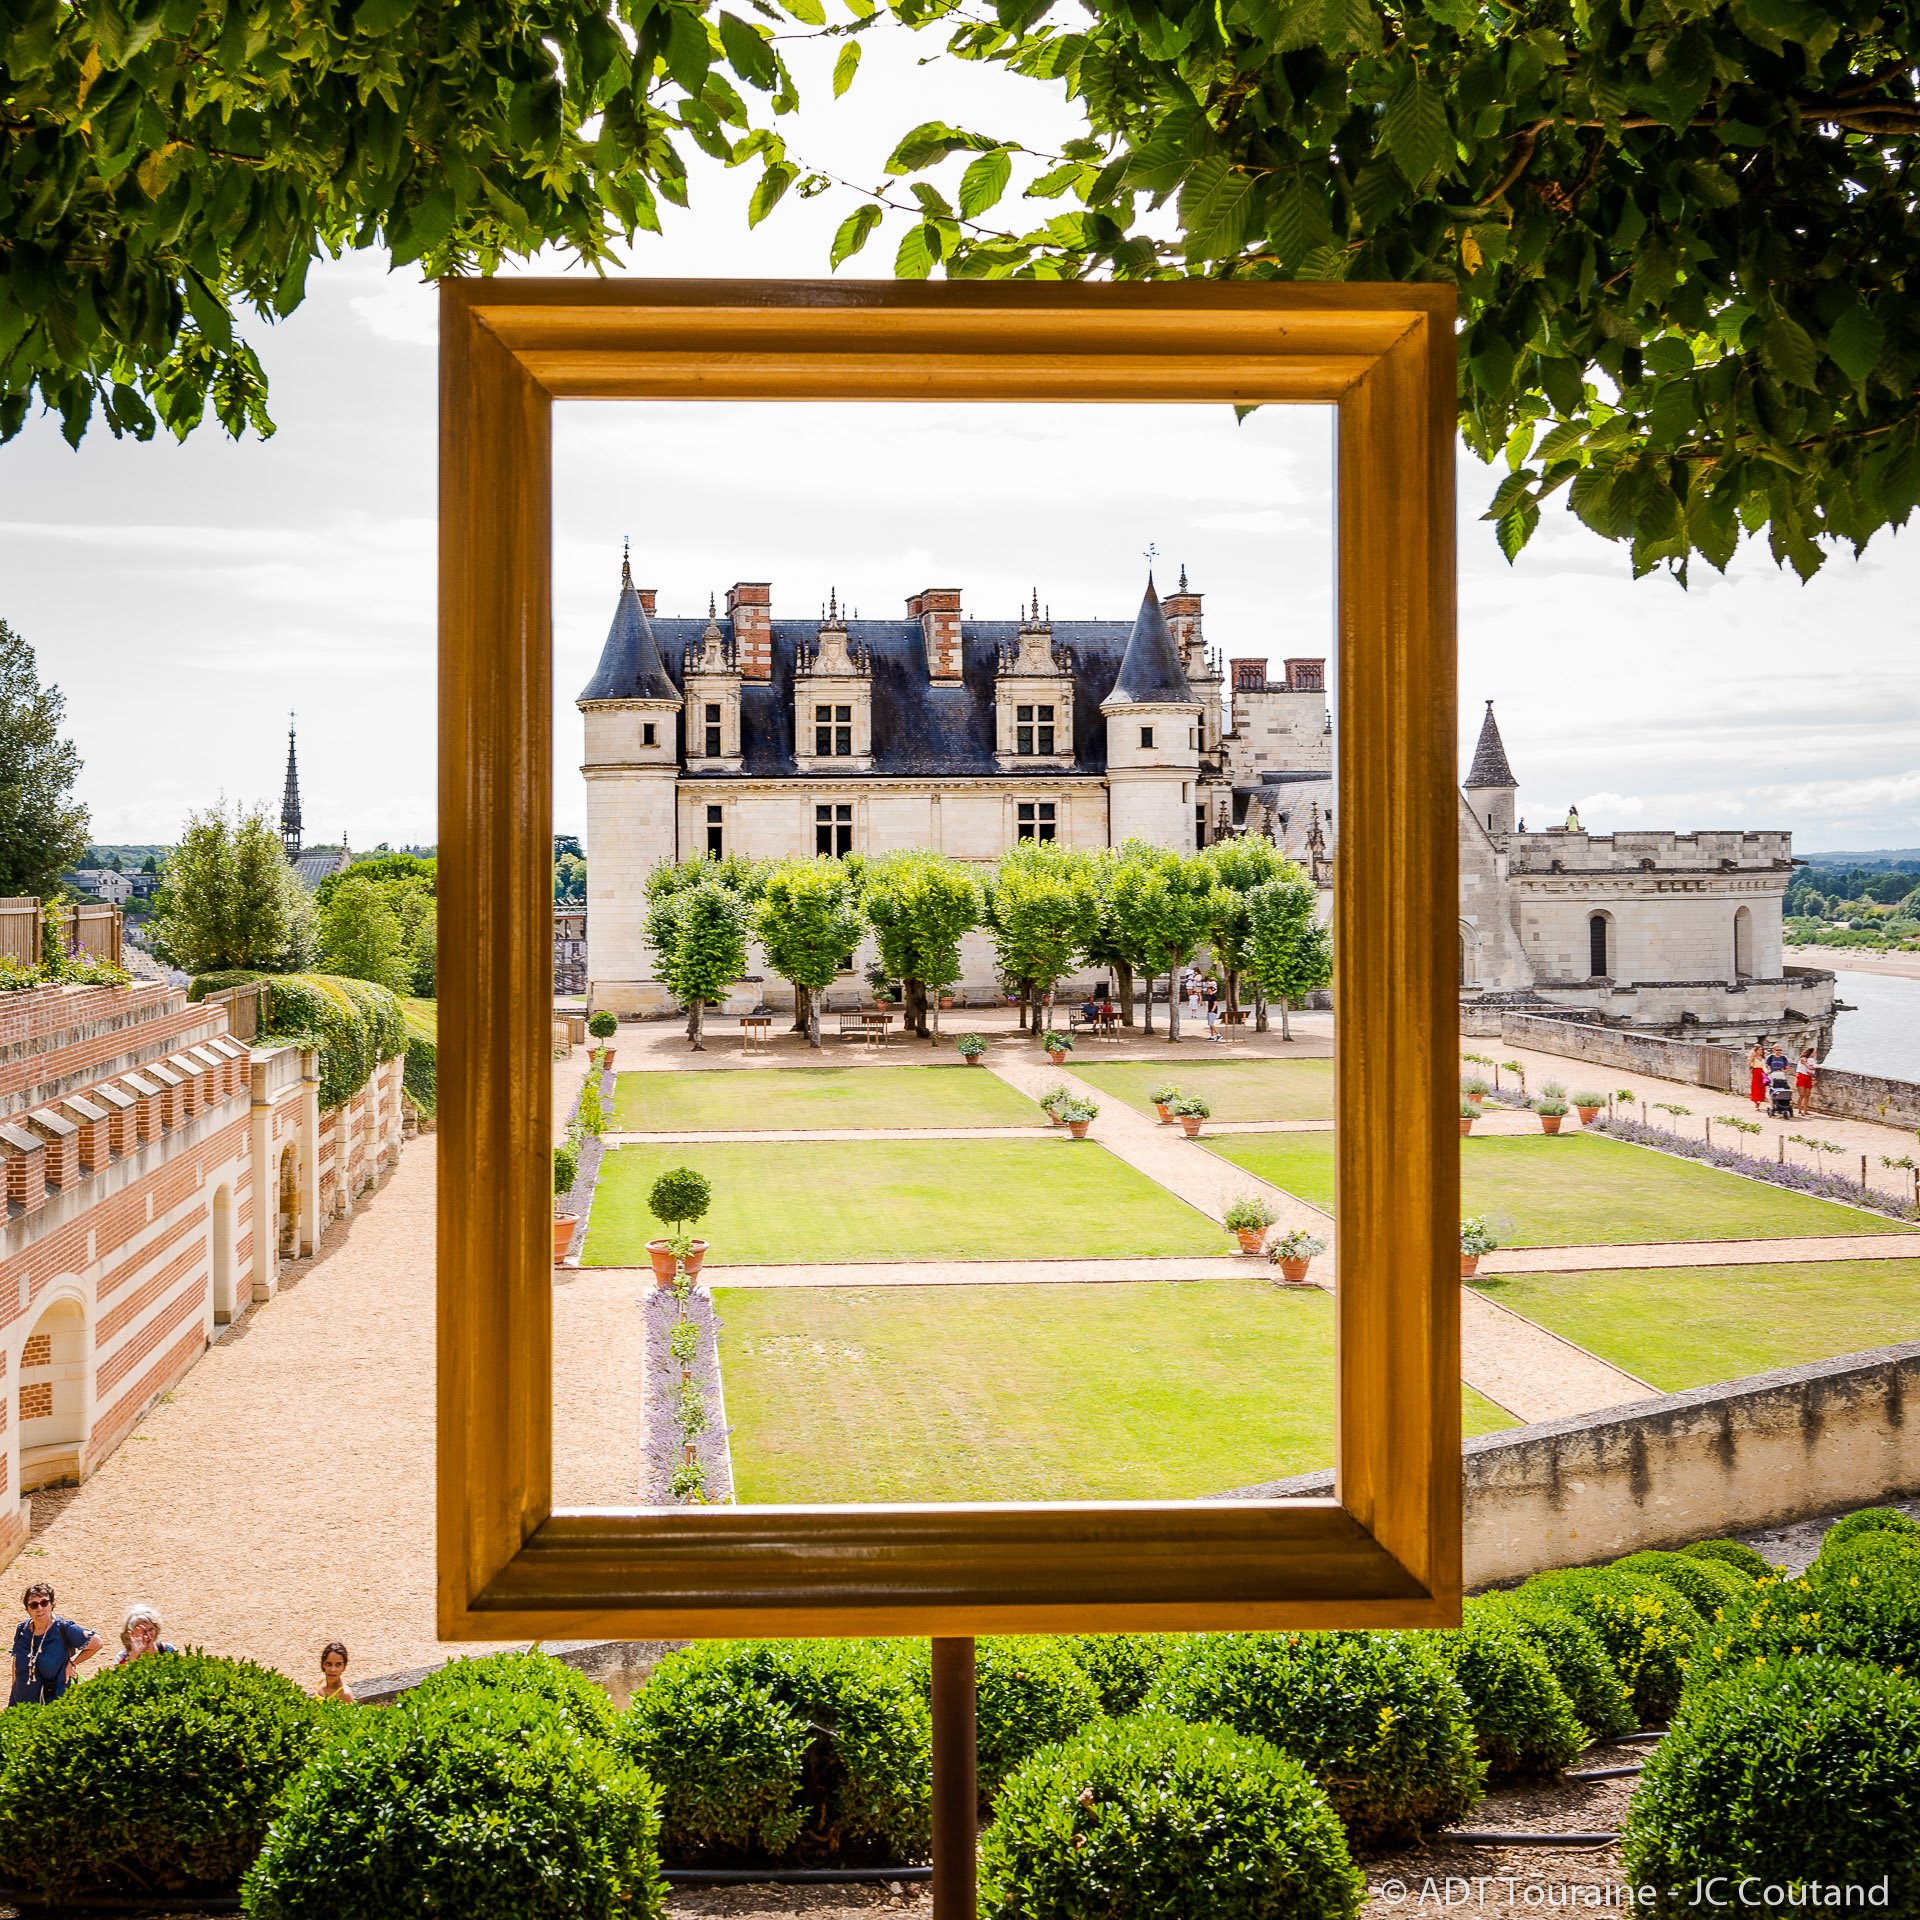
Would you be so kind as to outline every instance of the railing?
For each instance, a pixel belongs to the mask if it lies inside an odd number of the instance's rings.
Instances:
[[[123,925],[121,908],[107,903],[80,903],[70,909],[67,928],[68,952],[116,967],[122,966],[122,945]]]
[[[80,902],[69,906],[55,905],[62,946],[68,955],[119,967],[122,963],[123,916],[119,907],[103,902]],[[25,966],[38,966],[42,960],[46,909],[39,899],[30,896],[0,897],[0,958]]]
[[[243,984],[206,994],[200,1005],[221,1005],[226,1009],[230,1034],[238,1041],[251,1044],[269,1023],[269,983],[262,981]]]
[[[37,966],[41,959],[41,903],[35,897],[0,897],[0,958],[27,966]]]

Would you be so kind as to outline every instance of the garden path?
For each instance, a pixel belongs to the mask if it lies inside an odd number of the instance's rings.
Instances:
[[[1046,1283],[1132,1283],[1142,1281],[1176,1282],[1261,1277],[1271,1272],[1263,1256],[1224,1254],[1219,1256],[1032,1260],[930,1260],[887,1262],[712,1265],[705,1276],[721,1287],[786,1288],[829,1287],[862,1288],[938,1285],[1028,1285]],[[650,1268],[599,1268],[600,1273],[624,1273],[651,1286]]]
[[[1920,1256],[1920,1233],[1863,1236],[1597,1245],[1509,1249],[1484,1255],[1480,1262],[1481,1273],[1491,1274],[1698,1266],[1789,1265],[1805,1262],[1896,1259]]]
[[[1462,1289],[1462,1378],[1469,1386],[1524,1422],[1565,1419],[1658,1396],[1658,1389],[1613,1366],[1587,1350],[1492,1301]]]
[[[552,1142],[556,1147],[565,1139],[568,1118],[584,1087],[589,1068],[590,1050],[583,1046],[574,1046],[562,1057],[554,1059],[553,1070]]]

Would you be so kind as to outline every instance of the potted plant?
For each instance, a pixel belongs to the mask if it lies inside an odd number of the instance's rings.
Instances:
[[[553,1149],[553,1188],[555,1207],[553,1222],[553,1262],[559,1265],[569,1253],[578,1223],[578,1216],[571,1212],[562,1210],[578,1176],[578,1153],[570,1140]]]
[[[1574,1092],[1572,1099],[1582,1125],[1589,1126],[1596,1120],[1601,1109],[1608,1102],[1605,1094],[1588,1089]]]
[[[1490,1090],[1489,1084],[1483,1076],[1473,1075],[1461,1079],[1461,1091],[1464,1099],[1473,1103],[1477,1109]]]
[[[1063,1085],[1056,1085],[1045,1092],[1039,1099],[1039,1104],[1055,1127],[1065,1124],[1062,1110],[1074,1097],[1070,1089]]]
[[[1199,1136],[1203,1121],[1211,1116],[1210,1104],[1199,1095],[1184,1095],[1169,1102],[1169,1110],[1179,1121],[1186,1136],[1191,1139]]]
[[[968,1034],[960,1037],[956,1044],[956,1050],[966,1065],[972,1067],[983,1067],[987,1044],[986,1040],[978,1034]]]
[[[1223,1217],[1225,1226],[1236,1235],[1241,1253],[1255,1256],[1261,1252],[1266,1229],[1277,1221],[1277,1212],[1264,1197],[1256,1194],[1246,1194],[1237,1198],[1229,1205]]]
[[[1543,1097],[1534,1102],[1534,1110],[1539,1118],[1543,1132],[1553,1136],[1559,1132],[1562,1120],[1568,1111],[1568,1104],[1564,1099]]]
[[[1461,1275],[1464,1280],[1475,1276],[1480,1258],[1498,1248],[1499,1240],[1484,1216],[1472,1216],[1462,1221],[1460,1242],[1461,1254]]]
[[[1066,1056],[1073,1048],[1074,1043],[1071,1036],[1049,1028],[1043,1035],[1043,1046],[1051,1062],[1057,1066],[1064,1064]]]
[[[1481,1108],[1469,1098],[1463,1098],[1460,1102],[1459,1109],[1460,1125],[1459,1130],[1462,1138],[1470,1134],[1475,1120],[1481,1116]]]
[[[1147,1096],[1154,1106],[1162,1125],[1173,1124],[1175,1117],[1170,1105],[1181,1096],[1176,1083],[1164,1082],[1148,1091]]]
[[[611,1069],[615,1056],[615,1050],[605,1043],[611,1040],[617,1031],[617,1017],[611,1010],[598,1009],[589,1016],[587,1024],[589,1036],[602,1043],[600,1069]]]
[[[1295,1228],[1281,1236],[1269,1250],[1269,1259],[1279,1267],[1283,1283],[1300,1284],[1306,1282],[1310,1260],[1326,1251],[1326,1242],[1304,1229]]]
[[[672,1286],[677,1267],[683,1267],[689,1280],[699,1273],[709,1242],[690,1238],[684,1228],[704,1216],[711,1203],[711,1187],[706,1178],[690,1168],[674,1168],[662,1173],[651,1188],[648,1198],[649,1211],[660,1221],[674,1230],[669,1238],[650,1240],[647,1247],[657,1286]]]
[[[1089,1099],[1069,1097],[1060,1107],[1060,1118],[1076,1141],[1084,1139],[1091,1123],[1099,1111],[1097,1103]]]

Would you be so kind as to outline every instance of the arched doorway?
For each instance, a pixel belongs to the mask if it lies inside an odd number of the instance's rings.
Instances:
[[[234,1308],[234,1252],[231,1191],[225,1184],[215,1191],[212,1204],[210,1231],[210,1268],[213,1316],[217,1323],[232,1320]]]
[[[1734,919],[1734,973],[1736,979],[1745,980],[1753,977],[1753,919],[1750,909],[1743,905],[1737,909]]]
[[[1477,943],[1474,929],[1463,922],[1459,928],[1459,985],[1466,987],[1476,983],[1478,977],[1477,954]]]
[[[1610,978],[1613,971],[1613,937],[1610,916],[1602,912],[1596,912],[1589,917],[1589,978]]]
[[[295,1257],[298,1251],[299,1195],[297,1152],[295,1144],[289,1143],[281,1154],[278,1185],[277,1244],[279,1256],[283,1261]]]
[[[50,1305],[35,1324],[23,1347],[18,1375],[18,1405],[22,1491],[78,1475],[88,1416],[87,1331],[84,1311],[77,1301],[65,1298]]]

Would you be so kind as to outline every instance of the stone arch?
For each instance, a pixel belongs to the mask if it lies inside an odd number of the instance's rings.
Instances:
[[[1612,913],[1605,910],[1595,910],[1588,918],[1588,954],[1590,978],[1612,978],[1618,963],[1616,930]]]
[[[85,1302],[77,1293],[66,1292],[46,1300],[25,1339],[15,1375],[20,1457],[20,1491],[78,1476],[90,1422],[92,1343]]]
[[[1478,984],[1480,975],[1478,937],[1476,929],[1466,920],[1461,920],[1458,926],[1459,948],[1459,985],[1464,987]]]
[[[1753,946],[1754,942],[1753,914],[1748,906],[1742,905],[1736,909],[1733,924],[1733,955],[1734,977],[1739,980],[1752,979],[1754,972]]]
[[[290,1140],[280,1154],[275,1185],[277,1213],[276,1245],[278,1256],[283,1262],[296,1256],[299,1250],[300,1193],[298,1143]]]
[[[232,1194],[229,1185],[223,1182],[215,1190],[210,1209],[210,1279],[213,1317],[218,1322],[227,1322],[233,1318],[235,1299],[235,1253]]]

